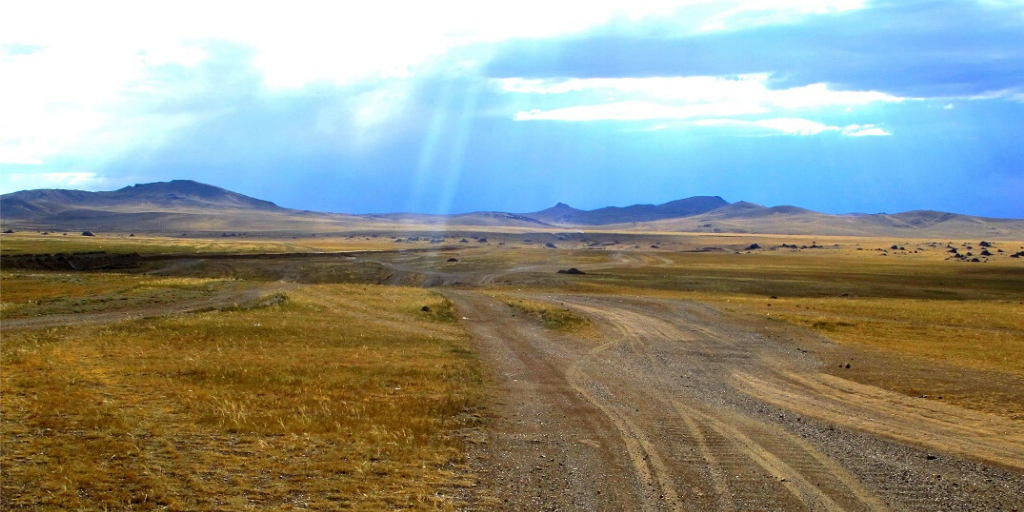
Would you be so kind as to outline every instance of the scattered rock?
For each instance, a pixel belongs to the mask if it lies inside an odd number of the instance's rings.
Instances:
[[[750,245],[744,250],[754,250],[761,249],[761,247],[759,244],[755,243],[754,243]]]
[[[550,248],[557,248],[557,246],[553,243],[549,242],[545,244],[545,247]]]
[[[445,261],[450,262],[456,262],[460,261],[456,258],[452,257],[453,258],[449,258]]]
[[[82,234],[82,236],[96,236],[90,231],[83,231]]]

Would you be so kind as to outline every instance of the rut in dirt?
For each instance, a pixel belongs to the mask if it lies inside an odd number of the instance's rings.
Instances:
[[[980,475],[972,462],[955,459],[942,469],[983,492],[978,496],[944,494],[934,486],[934,466],[907,462],[908,457],[928,461],[936,458],[888,438],[834,426],[760,400],[743,390],[743,382],[775,379],[787,375],[815,375],[819,363],[805,354],[734,325],[705,306],[678,301],[537,295],[530,298],[557,302],[591,318],[600,332],[599,339],[576,339],[546,330],[483,293],[446,289],[475,340],[496,384],[496,413],[486,441],[470,452],[485,480],[478,507],[511,510],[886,510],[890,509],[947,510],[986,508],[989,499],[1013,504],[1020,473],[1000,467]],[[992,475],[1016,490],[992,487]],[[890,484],[895,473],[904,480],[896,489]],[[915,429],[913,417],[907,417],[905,429]]]

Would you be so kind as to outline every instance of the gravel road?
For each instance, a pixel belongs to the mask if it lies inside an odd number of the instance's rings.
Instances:
[[[483,479],[469,507],[481,510],[1017,510],[1024,501],[1024,426],[1019,422],[898,395],[819,372],[821,363],[811,354],[763,335],[756,324],[729,318],[704,305],[682,301],[641,298],[606,298],[547,294],[528,297],[558,303],[592,319],[600,336],[581,338],[549,331],[484,293],[450,289],[443,292],[454,301],[488,368],[495,387],[491,421],[485,438],[471,445],[471,464]]]

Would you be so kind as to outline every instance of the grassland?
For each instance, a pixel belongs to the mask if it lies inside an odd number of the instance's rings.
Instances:
[[[306,235],[302,236],[222,237],[217,238],[201,237],[172,237],[114,234],[98,234],[87,238],[77,233],[51,233],[47,234],[24,232],[3,235],[0,254],[6,255],[29,254],[47,254],[75,252],[104,251],[111,253],[138,253],[143,255],[166,254],[211,254],[215,253],[248,254],[368,250],[393,249],[387,243],[392,241],[374,236],[317,237]]]
[[[584,335],[591,329],[584,317],[556,304],[522,297],[526,293],[553,291],[612,296],[643,295],[704,302],[729,316],[815,333],[835,343],[835,351],[819,354],[828,372],[913,396],[924,395],[1015,419],[1024,418],[1024,390],[1012,385],[1024,376],[1024,260],[1007,257],[1024,243],[999,241],[1005,252],[983,264],[950,261],[947,246],[965,247],[979,241],[701,234],[539,234],[511,230],[491,233],[447,235],[441,247],[403,233],[291,238],[213,239],[106,236],[3,235],[3,255],[90,251],[174,254],[382,251],[373,257],[301,260],[232,260],[114,272],[3,271],[0,275],[0,321],[67,315],[70,321],[58,328],[2,329],[0,382],[3,509],[111,509],[230,510],[250,508],[453,509],[474,478],[464,465],[461,432],[478,427],[486,388],[468,338],[446,298],[428,289],[362,284],[377,282],[429,283],[485,287],[517,311],[555,329]],[[75,315],[162,307],[213,298],[233,289],[263,290],[276,298],[196,313],[94,325],[74,323]],[[554,270],[581,267],[587,275],[564,276]],[[280,279],[296,283],[283,292],[270,290]],[[438,252],[385,252],[389,250],[431,247]],[[754,242],[764,249],[745,251]]]
[[[459,430],[476,425],[483,387],[478,366],[445,298],[421,289],[349,285],[311,285],[288,292],[287,299],[262,308],[237,308],[149,320],[40,330],[4,331],[2,353],[3,509],[232,510],[251,508],[346,508],[362,510],[452,509],[455,492],[471,478],[462,466]],[[132,282],[132,276],[109,276],[109,287],[103,287],[104,275],[92,275],[100,282],[59,283],[72,293],[111,293],[125,286],[172,286],[200,292],[210,283],[200,280]],[[4,294],[27,298],[16,280],[4,282]],[[42,299],[46,287],[35,287]]]

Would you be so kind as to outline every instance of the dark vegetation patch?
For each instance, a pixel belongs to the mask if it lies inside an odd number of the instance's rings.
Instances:
[[[74,270],[78,271],[93,270],[103,270],[130,269],[139,267],[144,259],[137,253],[121,254],[114,254],[101,251],[88,252],[47,254],[7,255],[0,256],[0,268],[7,270]]]

